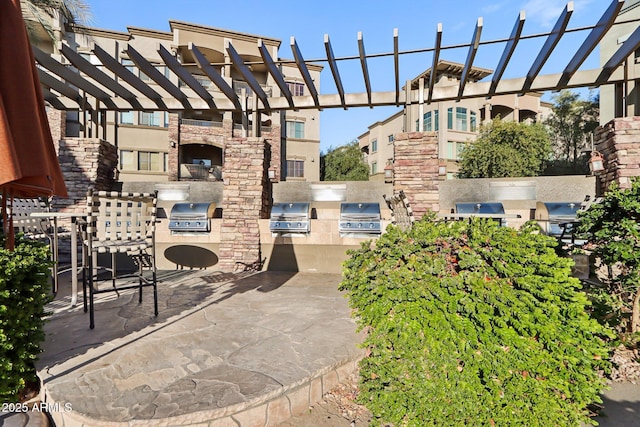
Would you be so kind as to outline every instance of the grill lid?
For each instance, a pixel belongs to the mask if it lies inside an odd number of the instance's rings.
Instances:
[[[502,203],[498,202],[467,202],[463,203],[456,203],[456,213],[475,214],[505,214],[504,209]]]
[[[210,227],[209,218],[212,218],[215,210],[215,203],[194,203],[186,202],[184,203],[175,203],[172,208],[169,219],[169,230],[174,231],[210,231]]]
[[[380,220],[381,218],[379,203],[341,203],[340,214],[341,219],[370,220]]]
[[[561,217],[569,219],[575,219],[577,216],[577,212],[581,207],[581,202],[546,202],[544,204],[547,210],[548,214],[550,220]]]
[[[298,218],[302,217],[309,218],[309,203],[305,202],[296,202],[294,203],[274,203],[271,210],[271,219],[275,219]]]
[[[284,232],[289,233],[307,233],[310,231],[309,210],[309,203],[305,202],[299,202],[295,203],[275,203],[272,207],[269,226],[271,231],[276,233],[280,233]]]

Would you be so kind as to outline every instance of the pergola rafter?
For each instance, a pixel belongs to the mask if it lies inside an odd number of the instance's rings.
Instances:
[[[437,26],[434,45],[423,49],[401,52],[398,31],[393,32],[393,52],[366,54],[362,32],[357,35],[358,51],[356,55],[336,57],[328,35],[324,36],[325,58],[305,60],[294,36],[290,41],[293,59],[274,58],[265,44],[258,42],[259,63],[255,56],[243,58],[229,41],[222,52],[230,63],[212,63],[202,52],[201,48],[191,43],[186,50],[194,62],[183,64],[179,55],[160,45],[158,52],[162,62],[153,65],[130,45],[126,45],[123,51],[112,54],[94,44],[90,48],[102,65],[102,70],[92,64],[64,43],[51,55],[34,48],[34,55],[39,67],[39,75],[46,99],[55,107],[70,110],[87,108],[102,110],[151,110],[178,111],[182,110],[243,111],[243,104],[254,110],[286,110],[389,106],[423,102],[429,103],[441,101],[532,92],[555,91],[567,88],[592,87],[623,82],[626,76],[620,66],[640,47],[640,29],[633,32],[600,68],[585,70],[579,69],[598,44],[615,25],[624,1],[613,0],[594,26],[575,29],[567,29],[573,10],[573,2],[568,3],[550,32],[526,36],[522,34],[525,20],[525,12],[521,11],[509,36],[500,40],[479,40],[483,27],[482,18],[478,19],[471,41],[465,45],[442,46],[442,23]],[[573,31],[590,31],[564,69],[558,72],[544,75],[539,74],[564,34]],[[546,38],[525,76],[518,78],[503,79],[504,73],[521,40],[536,37]],[[443,70],[438,67],[447,49],[467,48],[467,58],[460,71],[460,83],[456,86],[438,87],[436,83]],[[400,63],[407,55],[431,52],[431,69],[412,81],[410,90],[400,90]],[[393,90],[386,92],[373,91],[369,70],[369,59],[390,57],[393,65]],[[365,92],[349,91],[340,75],[339,68],[340,62],[353,60],[360,63]],[[230,65],[236,69],[259,100],[259,105],[238,99],[238,92],[232,87],[230,77],[223,75],[217,70]],[[494,68],[476,68],[474,62],[477,53],[486,44],[505,43],[502,55]],[[310,66],[329,64],[337,93],[321,94],[309,71]],[[283,73],[283,66],[297,66],[306,87],[304,96],[293,96]],[[280,90],[278,96],[268,96],[256,77],[253,69],[259,69],[263,79],[266,70]],[[158,86],[153,88],[120,62],[127,57]],[[168,78],[155,68],[159,65],[168,67],[191,91],[183,92],[173,78]],[[212,92],[202,83],[203,73],[221,92]],[[200,81],[193,73],[193,65],[198,67]],[[70,65],[59,62],[60,55],[69,60]]]

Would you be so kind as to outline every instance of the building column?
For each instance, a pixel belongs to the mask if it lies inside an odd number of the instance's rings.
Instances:
[[[261,261],[259,219],[267,218],[271,199],[271,186],[267,176],[269,150],[268,145],[262,138],[232,138],[227,141],[225,152],[225,162],[223,168],[224,187],[222,204],[223,216],[221,227],[218,269],[229,272],[236,270],[236,266],[243,266]]]
[[[406,195],[416,217],[418,219],[429,211],[439,212],[439,196],[438,192],[440,179],[439,174],[438,139],[436,135],[429,133],[408,132],[394,135],[394,194],[399,193],[401,189]]]

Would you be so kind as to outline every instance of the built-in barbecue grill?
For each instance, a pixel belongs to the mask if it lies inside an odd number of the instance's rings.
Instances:
[[[172,208],[169,219],[169,230],[173,232],[209,232],[211,228],[210,225],[210,218],[212,218],[215,210],[215,203],[196,203],[187,202],[183,203],[175,203]]]
[[[381,216],[379,203],[341,203],[340,209],[339,230],[341,236],[362,235],[365,237],[376,234],[381,234]]]
[[[494,214],[503,215],[505,212],[502,203],[498,202],[465,202],[463,203],[456,203],[456,213],[469,214]]]
[[[577,217],[577,212],[582,206],[582,202],[538,202],[536,205],[536,212],[535,216],[538,223],[546,234],[559,237],[567,237],[571,236]]]
[[[270,222],[269,226],[272,233],[310,233],[310,226],[309,203],[305,202],[297,202],[293,203],[274,203],[271,210]]]

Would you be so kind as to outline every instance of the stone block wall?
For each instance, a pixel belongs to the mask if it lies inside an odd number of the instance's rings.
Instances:
[[[621,188],[629,188],[631,184],[631,178],[640,175],[640,117],[634,117],[616,118],[596,130],[594,143],[596,148],[605,158],[605,171],[598,175],[599,194],[604,194],[612,182],[616,182]]]
[[[439,195],[438,191],[440,178],[438,174],[439,163],[438,158],[438,141],[435,133],[408,132],[394,135],[394,176],[393,189],[395,194],[403,190],[413,210],[414,216],[418,219],[429,211],[439,212]]]
[[[46,111],[52,138],[55,144],[66,136],[66,111],[57,110],[51,107],[46,107]]]
[[[115,181],[114,176],[118,160],[116,147],[107,141],[95,138],[66,138],[55,141],[59,161],[64,177],[69,197],[68,199],[56,198],[54,202],[54,209],[59,210],[82,211],[86,205],[86,193],[91,188],[98,190],[111,190]]]
[[[220,244],[218,268],[223,271],[233,271],[236,267],[236,262],[241,262],[247,264],[255,263],[261,259],[259,219],[266,217],[269,207],[266,202],[270,200],[269,193],[269,186],[266,182],[266,172],[268,165],[266,157],[268,152],[267,145],[263,138],[232,138],[227,141],[225,152],[225,163],[223,167],[224,190],[222,203],[223,217],[220,234]]]

